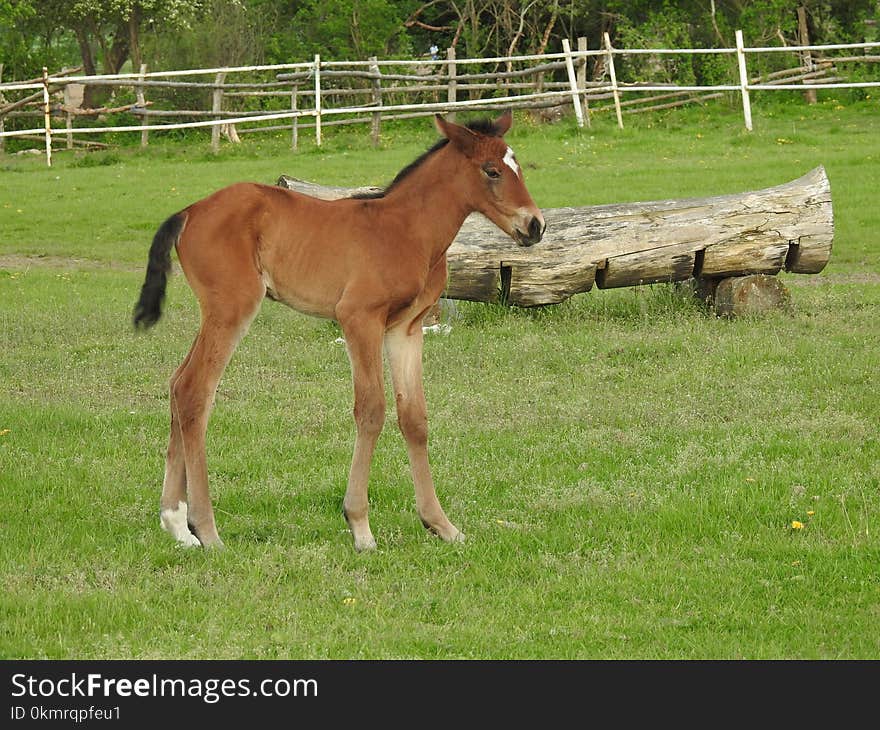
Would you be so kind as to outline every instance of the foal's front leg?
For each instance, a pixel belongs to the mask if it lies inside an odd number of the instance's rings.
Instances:
[[[384,423],[385,413],[385,399],[382,354],[382,336],[385,320],[364,316],[341,322],[351,363],[354,389],[354,416],[357,432],[347,489],[343,504],[343,512],[353,535],[355,549],[359,551],[376,549],[376,543],[368,523],[368,486],[370,467],[376,443]]]
[[[416,322],[413,332],[409,332],[410,325],[404,324],[389,331],[385,337],[385,347],[391,368],[399,428],[405,439],[414,484],[417,510],[424,526],[447,542],[464,542],[464,534],[450,522],[438,500],[430,470],[427,447],[428,428],[426,399],[424,394],[422,361],[423,333],[420,322]]]

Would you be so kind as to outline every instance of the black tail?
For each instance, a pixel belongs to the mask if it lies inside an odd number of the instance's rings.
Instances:
[[[155,235],[150,249],[145,280],[141,290],[140,298],[134,310],[133,321],[135,328],[149,328],[159,320],[167,283],[167,277],[171,269],[171,250],[177,242],[186,220],[185,214],[177,213],[166,220],[159,228]]]

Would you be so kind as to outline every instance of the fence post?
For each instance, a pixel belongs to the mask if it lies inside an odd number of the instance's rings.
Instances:
[[[544,92],[545,84],[545,74],[543,71],[536,75],[535,85],[535,89],[536,93],[541,94]]]
[[[51,153],[52,149],[51,130],[50,107],[49,85],[48,76],[48,71],[47,67],[42,67],[43,98],[43,102],[45,137],[45,142],[47,166],[51,168]]]
[[[578,127],[584,127],[584,121],[583,115],[576,77],[573,64],[570,42],[566,37],[562,39],[563,50],[565,54],[565,61],[572,97],[573,105]]]
[[[0,115],[0,132],[5,132],[5,115]],[[0,153],[5,152],[5,137],[0,137]],[[0,83],[2,83],[2,75],[4,64],[0,61]],[[0,93],[0,105],[5,104],[5,98],[1,90]]]
[[[225,81],[226,72],[219,72],[215,78],[215,87],[213,92],[212,111],[214,113],[216,122],[220,117],[222,108],[223,89],[219,87]],[[221,127],[219,123],[212,126],[212,136],[211,147],[214,154],[219,153]]]
[[[64,106],[68,108],[65,111],[66,145],[67,150],[73,149],[72,120],[73,116],[69,110],[71,106],[72,102],[69,89],[69,85],[65,83],[63,90],[63,98]],[[63,75],[67,73],[67,67],[62,67],[61,71]]]
[[[448,80],[448,94],[447,99],[450,104],[454,104],[457,100],[456,61],[456,55],[454,46],[447,49],[447,56],[448,62],[447,66]],[[455,111],[453,110],[446,115],[450,121],[455,121]]]
[[[738,62],[744,119],[745,126],[748,131],[752,131],[752,121],[748,83],[748,79],[745,54],[744,49],[743,35],[741,30],[735,30],[737,56]]]
[[[577,84],[581,94],[584,119],[588,128],[592,127],[588,100],[586,94],[587,64],[587,56],[581,58],[577,68]],[[587,37],[578,37],[577,42],[579,52],[587,52]]]
[[[381,73],[376,55],[369,58],[370,65],[369,66],[370,72],[377,76],[371,80],[372,92],[372,102],[375,107],[380,107],[382,104],[381,79]],[[381,113],[377,111],[372,113],[371,130],[371,139],[373,147],[378,147],[379,143],[380,133]]]
[[[604,32],[604,42],[607,54],[607,63],[612,86],[612,91],[618,125],[619,129],[623,129],[623,124],[619,92],[613,55],[613,50],[608,32]]]
[[[320,71],[320,54],[315,54],[314,63],[315,68],[314,73],[315,99],[315,117],[316,143],[320,148],[322,141],[321,118],[321,94]]]
[[[146,103],[142,84],[136,87],[136,103],[143,109],[144,113],[141,117],[142,121],[141,125],[144,127],[148,126],[148,119],[146,115]],[[149,131],[142,128],[140,146],[144,147],[148,146],[148,141]],[[147,64],[140,64],[138,80],[143,82],[147,69]]]
[[[296,151],[298,147],[298,115],[294,114],[292,118],[291,139],[291,149]],[[298,84],[294,84],[291,93],[291,111],[295,113],[298,108]]]

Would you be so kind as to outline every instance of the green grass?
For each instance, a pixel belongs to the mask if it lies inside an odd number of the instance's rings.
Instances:
[[[212,158],[203,145],[157,144],[146,152],[122,149],[85,158],[60,152],[51,171],[32,158],[3,157],[0,194],[0,658],[877,658],[880,654],[880,459],[876,370],[880,355],[880,217],[875,201],[880,139],[880,106],[828,104],[756,113],[754,134],[746,135],[735,112],[716,107],[637,121],[621,133],[600,117],[592,130],[520,124],[510,136],[535,198],[544,207],[719,194],[779,184],[824,163],[831,181],[837,232],[831,262],[821,276],[784,276],[792,292],[793,310],[758,319],[718,320],[665,286],[588,293],[553,308],[525,310],[461,303],[451,334],[426,340],[425,365],[434,474],[445,510],[470,539],[453,547],[426,535],[416,515],[403,441],[389,417],[372,469],[371,522],[380,545],[376,554],[355,555],[340,510],[353,439],[348,362],[335,326],[267,302],[226,372],[209,432],[209,468],[224,552],[182,551],[158,527],[158,503],[168,426],[166,383],[198,327],[197,306],[182,277],[172,277],[165,318],[149,335],[136,335],[129,325],[150,238],[166,215],[233,179],[273,181],[282,173],[334,184],[381,184],[429,144],[434,133],[411,126],[391,127],[380,151],[369,150],[364,133],[330,131],[324,150],[285,151],[284,140],[253,141]]]

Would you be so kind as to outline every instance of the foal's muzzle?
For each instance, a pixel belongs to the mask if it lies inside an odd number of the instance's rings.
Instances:
[[[531,246],[537,243],[541,240],[546,229],[546,224],[542,217],[532,216],[529,222],[526,231],[515,230],[514,237],[518,245],[525,247]]]

